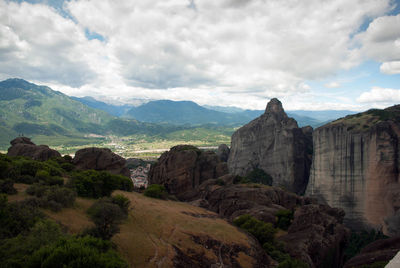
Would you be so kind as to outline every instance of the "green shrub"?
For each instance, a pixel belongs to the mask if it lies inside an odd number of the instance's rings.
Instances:
[[[292,211],[283,209],[284,210],[280,210],[275,214],[277,218],[277,224],[276,222],[277,227],[283,230],[287,230],[289,227],[293,219],[293,215],[294,213]]]
[[[48,171],[44,170],[38,170],[35,176],[35,179],[47,185],[60,185],[60,186],[64,184],[64,179],[58,176],[51,175]]]
[[[217,179],[216,182],[216,184],[220,186],[224,186],[225,184],[224,180],[220,179]]]
[[[256,237],[259,242],[263,245],[265,243],[273,243],[274,241],[274,236],[276,232],[276,231],[271,223],[268,223],[258,220],[250,215],[246,214],[235,219],[234,222],[235,225],[247,231]]]
[[[255,168],[254,170],[249,173],[244,177],[245,181],[251,182],[254,183],[258,183],[267,185],[271,186],[273,182],[273,181],[272,177],[263,170],[258,168]]]
[[[38,207],[32,206],[28,201],[24,201],[9,203],[7,201],[7,195],[0,195],[0,239],[8,238],[13,237],[19,234],[24,231],[28,230],[44,215],[36,208]]]
[[[74,203],[76,196],[76,192],[70,189],[65,187],[55,186],[49,186],[36,183],[27,188],[26,193],[34,196],[38,198],[37,205],[44,208],[48,208],[54,211],[58,211],[65,207],[71,207]]]
[[[36,182],[39,182],[37,181],[39,180],[34,177],[30,175],[20,175],[14,179],[15,182],[20,183],[28,184],[32,184]]]
[[[65,239],[61,239],[58,243],[40,248],[30,257],[27,263],[27,267],[36,268],[69,267],[111,267],[115,268],[124,267],[128,267],[127,263],[119,257],[116,251],[112,247],[111,242],[106,241],[93,237],[87,236],[85,237]]]
[[[371,243],[377,240],[382,239],[389,238],[382,233],[383,232],[378,232],[374,230],[368,231],[364,230],[360,232],[352,232],[350,237],[349,242],[346,247],[344,252],[345,254],[345,261],[348,260],[358,254],[366,245]]]
[[[60,166],[62,169],[68,172],[69,172],[75,169],[75,166],[73,164],[69,163],[62,163]]]
[[[123,211],[118,205],[113,203],[108,199],[101,199],[95,203],[89,208],[88,213],[90,217],[94,222],[96,227],[89,231],[91,235],[102,238],[102,239],[109,240],[114,234],[119,232],[118,224],[127,216]]]
[[[127,191],[131,191],[133,188],[133,184],[130,178],[123,176],[117,175],[113,175],[109,173],[104,171],[87,170],[85,171],[75,171],[72,175],[71,184],[76,190],[79,196],[90,197],[97,198],[105,196],[109,196],[113,191],[118,189]]]
[[[8,161],[2,160],[0,160],[0,179],[5,178],[6,178],[6,174],[8,169],[9,169],[10,166]]]
[[[4,180],[0,180],[0,193],[11,194],[16,194],[17,192],[17,191],[14,187],[14,182],[10,179],[6,179]]]
[[[152,184],[144,191],[144,195],[149,197],[161,199],[166,199],[168,195],[164,186],[157,184]]]
[[[111,197],[111,202],[119,206],[124,213],[127,214],[128,214],[128,210],[130,205],[130,200],[124,196],[122,195],[116,195]]]
[[[32,254],[37,250],[44,246],[49,245],[55,243],[63,237],[61,230],[59,225],[50,220],[39,220],[29,231],[27,234],[21,234],[15,237],[8,239],[3,240],[0,244],[0,259],[2,260],[1,267],[27,267],[27,262]]]
[[[309,266],[305,263],[299,260],[295,259],[289,258],[278,264],[277,268],[308,268]]]

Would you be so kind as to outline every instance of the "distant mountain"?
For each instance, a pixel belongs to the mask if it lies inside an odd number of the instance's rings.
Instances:
[[[111,134],[118,135],[145,134],[160,134],[182,129],[181,127],[172,126],[139,122],[133,119],[123,119],[115,117],[104,111],[90,107],[46,86],[39,86],[21,79],[9,79],[4,81],[0,82],[0,147],[5,148],[9,146],[9,141],[18,135],[22,135],[28,136],[34,139],[40,137],[40,140],[46,140],[48,145],[56,137],[64,137],[68,140],[75,138],[81,139],[85,136],[90,136],[90,134],[103,135]]]
[[[80,102],[92,108],[93,108],[105,111],[112,115],[120,117],[124,115],[127,111],[134,107],[133,105],[118,105],[108,104],[104,102],[100,101],[97,100],[92,97],[87,96],[82,98],[76,97],[71,97],[72,99]]]
[[[138,107],[134,107],[126,113],[126,116],[145,122],[162,123],[169,123],[181,125],[187,124],[192,125],[212,124],[223,125],[243,124],[253,119],[244,114],[235,114],[216,111],[205,108],[191,101],[181,101],[160,100],[156,101],[151,101]]]
[[[322,110],[318,111],[302,110],[292,110],[287,114],[295,114],[299,116],[304,116],[308,117],[313,118],[321,122],[327,122],[331,121],[344,117],[348,115],[356,114],[357,112],[352,111],[348,110]]]

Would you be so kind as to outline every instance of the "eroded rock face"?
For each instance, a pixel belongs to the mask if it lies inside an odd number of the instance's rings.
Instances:
[[[342,267],[343,261],[343,249],[345,248],[350,232],[342,223],[344,215],[343,210],[330,207],[326,205],[310,204],[298,208],[295,213],[293,222],[289,228],[287,234],[277,239],[285,243],[285,249],[294,257],[302,260],[307,263],[311,267]]]
[[[383,261],[390,261],[400,250],[400,236],[391,238],[379,240],[373,242],[362,249],[360,253],[355,256],[345,263],[345,268],[361,267],[372,264],[376,262]]]
[[[45,161],[53,157],[61,157],[59,152],[50,148],[46,145],[35,145],[29,138],[25,137],[18,137],[10,142],[11,146],[8,150],[8,155],[13,156],[24,156],[29,157],[35,160]]]
[[[293,222],[290,227],[287,234],[277,239],[286,243],[286,249],[290,255],[306,262],[311,267],[323,267],[324,262],[331,263],[333,267],[340,267],[343,263],[343,251],[348,239],[349,231],[342,223],[344,214],[343,210],[332,208],[326,205],[321,205],[315,204],[316,200],[306,197],[299,196],[291,192],[285,191],[280,188],[256,185],[230,184],[234,176],[230,175],[226,175],[218,179],[224,181],[226,185],[220,186],[214,178],[203,183],[193,191],[187,193],[186,197],[186,201],[191,201],[191,204],[203,207],[217,213],[222,217],[231,221],[237,217],[244,214],[249,214],[260,220],[276,224],[276,213],[283,209],[295,211]]]
[[[81,149],[76,152],[74,157],[73,162],[78,169],[85,169],[104,170],[114,174],[118,174],[130,177],[129,169],[125,167],[126,160],[120,156],[114,153],[108,148],[99,148],[93,147],[91,148],[87,148]]]
[[[174,267],[180,267],[184,268],[189,267],[246,267],[250,265],[255,268],[268,267],[273,267],[271,264],[271,260],[261,247],[253,238],[249,237],[250,247],[248,247],[238,244],[225,244],[225,243],[206,236],[200,236],[192,235],[191,238],[196,244],[208,250],[211,250],[218,259],[218,262],[205,256],[203,251],[201,255],[194,250],[184,252],[174,245],[175,256],[173,260]],[[243,264],[239,262],[239,256],[245,254],[255,259],[250,263]]]
[[[170,151],[163,153],[160,157],[157,163],[152,166],[149,173],[149,184],[160,184],[165,186],[169,193],[175,195],[179,198],[187,192],[195,188],[205,181],[212,178],[217,178],[228,173],[228,171],[226,163],[221,162],[219,158],[215,153],[208,151],[204,152],[195,147],[187,145],[178,145],[170,149]]]
[[[228,161],[230,151],[229,147],[225,144],[220,144],[222,145],[219,145],[217,152],[216,152],[221,161],[226,162]]]
[[[263,115],[237,130],[232,136],[231,147],[228,163],[230,173],[244,176],[255,168],[261,168],[267,173],[273,177],[273,186],[282,186],[289,190],[299,193],[304,193],[307,186],[311,164],[312,144],[311,136],[312,134],[312,127],[307,127],[302,129],[298,127],[297,123],[293,118],[289,118],[283,110],[281,102],[276,99],[272,99],[268,104]]]
[[[388,235],[398,232],[391,221],[398,220],[394,215],[400,208],[400,191],[399,172],[400,162],[399,154],[400,124],[394,119],[383,120],[371,112],[347,117],[316,129],[313,134],[314,140],[314,152],[310,178],[306,194],[316,197],[334,207],[343,208],[346,214],[345,221],[350,226],[357,229],[369,227],[379,228],[383,227],[383,231]],[[400,114],[400,108],[393,107],[382,111],[393,115]],[[387,226],[392,226],[389,231]]]

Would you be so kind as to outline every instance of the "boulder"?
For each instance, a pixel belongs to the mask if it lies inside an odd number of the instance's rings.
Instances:
[[[355,256],[345,263],[345,268],[354,268],[367,266],[372,264],[376,262],[389,262],[400,250],[400,236],[375,241],[369,244],[361,250],[361,252]],[[393,267],[399,267],[398,265]]]
[[[104,170],[114,174],[118,174],[130,177],[130,172],[128,168],[126,168],[126,160],[120,156],[114,153],[108,148],[100,148],[93,147],[81,149],[76,152],[73,160],[73,164],[79,169],[87,170],[88,169],[100,170]]]
[[[221,162],[218,156],[213,152],[209,151],[202,151],[193,146],[187,145],[178,145],[163,153],[158,160],[156,164],[152,165],[149,174],[149,184],[159,184],[164,185],[169,193],[175,195],[179,198],[187,192],[192,190],[208,179],[217,178],[228,173],[228,171],[226,163]]]
[[[50,148],[46,145],[35,145],[29,138],[25,137],[18,137],[10,142],[11,146],[8,150],[7,155],[14,156],[22,156],[29,157],[35,160],[45,161],[53,157],[61,157],[61,154],[57,151]]]
[[[227,162],[229,157],[230,150],[228,146],[225,144],[220,144],[218,148],[216,153],[222,162]]]
[[[277,99],[271,99],[267,106],[264,114],[239,129],[232,135],[230,152],[228,161],[229,171],[233,174],[244,176],[256,168],[262,169],[273,178],[273,186],[281,186],[289,190],[300,194],[304,193],[308,182],[311,163],[312,145],[312,128],[308,127],[302,129],[298,127],[297,123],[293,118],[289,118],[283,109],[281,102]]]

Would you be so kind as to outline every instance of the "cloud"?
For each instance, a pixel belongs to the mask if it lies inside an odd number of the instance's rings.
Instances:
[[[383,73],[388,74],[400,74],[400,61],[390,61],[392,62],[387,62],[383,63],[380,67],[380,71]]]
[[[87,41],[84,35],[76,25],[70,20],[66,19],[61,16],[50,7],[43,5],[33,5],[26,3],[18,4],[11,2],[0,1],[0,72],[3,75],[21,77],[28,79],[33,79],[43,81],[57,81],[61,83],[73,86],[80,86],[88,82],[96,76],[89,66],[85,53],[97,48],[95,43]]]
[[[334,73],[339,69],[345,69],[358,64],[360,60],[350,44],[350,35],[356,31],[366,17],[380,15],[389,9],[389,1],[325,1],[299,2],[294,6],[291,1],[244,1],[234,0],[216,1],[206,0],[194,2],[197,9],[189,8],[191,1],[129,1],[117,6],[110,1],[71,1],[66,4],[69,11],[81,25],[106,37],[121,68],[119,73],[129,85],[155,89],[160,88],[165,89],[177,87],[222,86],[240,88],[244,91],[253,88],[259,91],[261,85],[278,94],[283,91],[290,93],[297,90],[299,85],[306,79],[315,79]],[[289,84],[287,88],[281,88],[279,84]],[[275,80],[277,73],[280,81]]]
[[[326,87],[329,88],[339,88],[341,86],[340,83],[336,82],[331,82],[323,85]]]
[[[370,91],[362,93],[357,99],[357,102],[364,103],[369,103],[378,104],[374,106],[385,107],[393,104],[400,103],[400,89],[394,89],[377,87],[373,87]]]
[[[365,35],[357,33],[366,19],[375,19],[392,9],[391,0],[320,1],[316,0],[294,2],[290,0],[223,0],[181,1],[173,0],[119,1],[72,0],[64,2],[63,11],[41,4],[16,3],[0,0],[0,77],[16,76],[53,85],[55,89],[74,95],[110,96],[121,99],[138,98],[164,98],[192,100],[215,105],[239,104],[248,108],[264,108],[266,99],[277,96],[283,98],[305,94],[312,90],[305,81],[321,79],[357,65],[363,61],[364,55],[372,56],[368,47],[375,39],[371,37],[376,35],[371,24]],[[390,63],[380,67],[386,72],[397,72],[396,64]],[[378,36],[378,40],[392,40],[396,32],[391,30],[387,36]],[[377,19],[372,23],[384,28]],[[354,34],[358,43],[356,47],[353,38]],[[394,62],[394,57],[389,57],[388,62]]]
[[[382,62],[380,69],[381,72],[387,74],[396,74],[400,73],[400,14],[393,16],[384,16],[377,18],[370,23],[366,31],[357,35],[356,40],[362,44],[361,53],[372,59]]]

